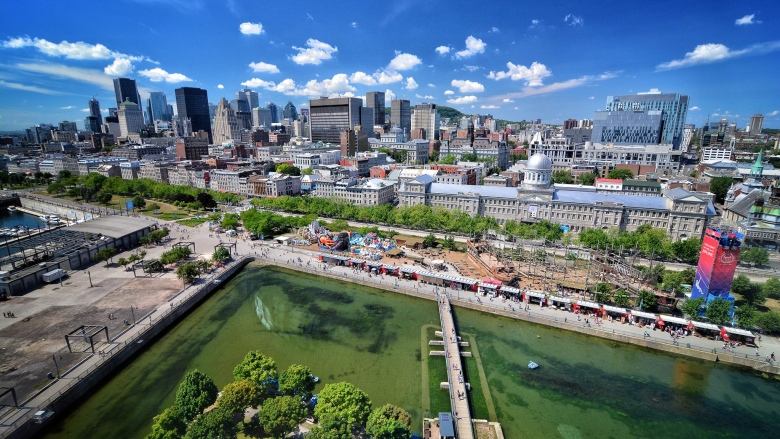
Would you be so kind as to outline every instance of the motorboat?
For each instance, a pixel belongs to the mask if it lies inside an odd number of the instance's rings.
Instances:
[[[533,361],[529,361],[528,365],[528,369],[533,370],[537,369],[540,367],[539,364],[538,364]]]
[[[8,212],[15,212],[17,211],[17,207],[15,206],[8,206],[7,209]]]

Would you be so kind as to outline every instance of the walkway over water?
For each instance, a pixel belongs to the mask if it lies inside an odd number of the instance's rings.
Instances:
[[[472,421],[469,406],[467,387],[464,379],[459,340],[456,330],[449,299],[446,294],[439,294],[437,299],[441,325],[448,379],[448,388],[453,416],[455,420],[456,430],[456,437],[460,439],[473,439]]]

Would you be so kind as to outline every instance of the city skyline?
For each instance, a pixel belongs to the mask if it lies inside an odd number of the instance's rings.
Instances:
[[[97,97],[104,112],[113,105],[113,78],[126,76],[137,81],[143,109],[150,92],[161,91],[173,103],[175,87],[199,87],[208,91],[210,103],[232,98],[244,87],[257,91],[261,105],[272,101],[283,107],[288,101],[302,109],[312,97],[341,95],[363,98],[367,91],[383,91],[388,102],[393,97],[454,107],[466,113],[489,113],[508,120],[537,119],[558,124],[569,118],[589,119],[606,104],[608,96],[660,91],[690,95],[687,122],[698,125],[725,117],[744,128],[754,113],[764,114],[764,127],[780,127],[780,84],[772,80],[779,63],[780,42],[771,33],[778,6],[765,1],[708,8],[670,3],[677,12],[655,5],[614,3],[596,8],[569,2],[555,5],[499,3],[483,14],[463,14],[470,4],[396,2],[384,7],[355,2],[333,11],[328,5],[306,2],[292,13],[282,3],[259,6],[243,1],[216,2],[160,0],[129,0],[90,5],[93,14],[115,18],[114,25],[138,31],[114,33],[93,27],[73,25],[66,28],[56,25],[81,10],[79,3],[49,4],[47,14],[36,13],[31,4],[5,4],[3,14],[26,19],[9,21],[0,35],[0,130],[18,130],[35,124],[71,120],[83,122],[90,97]],[[425,26],[432,18],[447,25],[440,27]],[[663,31],[683,27],[685,32]]]

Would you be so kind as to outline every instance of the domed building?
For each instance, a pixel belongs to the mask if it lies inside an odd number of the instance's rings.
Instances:
[[[523,182],[521,187],[525,189],[545,189],[550,187],[552,182],[552,161],[545,155],[541,153],[538,153],[533,155],[528,159],[526,168],[524,172]]]

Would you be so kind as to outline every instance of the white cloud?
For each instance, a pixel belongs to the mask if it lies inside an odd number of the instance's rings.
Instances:
[[[513,99],[505,98],[501,100],[503,101],[501,102],[506,103],[514,103],[514,100]]]
[[[465,41],[466,49],[456,52],[455,56],[459,59],[467,58],[479,54],[484,53],[485,49],[487,45],[484,41],[469,34]]]
[[[440,55],[444,55],[448,54],[451,50],[451,47],[442,45],[437,47],[436,46],[435,51]]]
[[[580,77],[554,83],[543,86],[526,86],[519,92],[510,93],[492,98],[493,99],[508,99],[523,98],[531,96],[547,94],[578,87],[595,82],[607,80],[617,77],[619,72],[605,72],[598,75],[585,75]]]
[[[551,75],[553,73],[543,64],[535,61],[528,67],[521,65],[516,65],[510,61],[506,64],[508,71],[497,71],[499,72],[490,71],[487,77],[494,80],[501,80],[507,78],[509,78],[514,81],[523,80],[526,86],[539,86],[543,85],[543,79]]]
[[[147,78],[153,82],[164,82],[168,83],[175,84],[183,82],[191,82],[192,79],[180,73],[170,73],[163,69],[158,67],[149,69],[139,71],[139,74]]]
[[[75,108],[73,105],[70,105],[66,106],[60,107],[61,110],[69,110]]]
[[[380,70],[382,71],[378,71],[373,75],[379,84],[389,84],[398,82],[402,80],[403,76],[398,72],[385,70]]]
[[[484,92],[485,88],[484,85],[478,82],[467,80],[451,80],[451,86],[458,88],[460,93],[477,93]]]
[[[490,104],[492,105],[480,105],[480,109],[496,109],[500,108],[499,106]]]
[[[39,86],[23,84],[14,82],[7,81],[0,79],[0,87],[5,88],[36,93],[50,95],[57,95],[62,94],[61,92],[44,88]]]
[[[276,65],[268,63],[261,61],[256,62],[250,62],[249,66],[253,72],[258,73],[279,73],[280,71]]]
[[[252,88],[262,88],[284,94],[294,96],[308,96],[312,97],[323,96],[344,96],[349,95],[354,96],[356,88],[350,84],[348,76],[344,73],[334,74],[332,78],[320,81],[316,80],[311,80],[302,86],[297,85],[293,79],[289,78],[285,79],[278,83],[255,78],[242,82],[241,85]]]
[[[113,62],[109,65],[104,68],[104,73],[110,76],[125,76],[132,72],[134,69],[132,62],[126,58],[115,58]]]
[[[584,19],[580,16],[575,15],[571,13],[570,13],[565,16],[563,21],[568,25],[573,27],[582,26],[584,25]]]
[[[217,88],[220,89],[224,89],[224,85],[220,83],[221,84],[217,84]]]
[[[58,43],[53,42],[40,38],[18,37],[3,41],[2,45],[6,48],[15,48],[34,47],[40,52],[53,57],[63,57],[67,59],[78,60],[102,60],[111,58],[122,54],[112,51],[104,45],[99,43],[93,44],[80,41],[76,42],[69,42],[65,40]]]
[[[260,35],[264,33],[263,25],[260,23],[242,22],[239,27],[240,32],[245,35]]]
[[[90,109],[88,108],[83,108],[79,110],[84,113],[89,113],[90,111]]]
[[[68,79],[95,85],[105,90],[114,92],[113,83],[112,78],[101,71],[97,70],[73,67],[60,64],[48,63],[19,63],[14,66],[20,70],[47,75],[59,78]],[[52,94],[62,94],[58,92]]]
[[[418,84],[413,77],[407,77],[406,79],[406,83],[405,88],[408,90],[414,90],[418,88]]]
[[[314,65],[320,65],[322,61],[331,59],[334,53],[338,52],[338,48],[329,44],[313,38],[309,38],[306,42],[306,47],[299,47],[293,46],[293,49],[298,52],[290,57],[293,62],[299,65],[313,64]]]
[[[436,88],[436,85],[432,83],[428,83],[427,86],[430,88]]]
[[[494,26],[489,30],[489,33],[499,33],[500,31],[500,29],[498,27]]]
[[[461,96],[456,98],[452,98],[447,100],[447,103],[459,105],[468,104],[473,103],[477,101],[477,97],[472,95],[469,95],[465,96]]]
[[[589,96],[588,99],[591,100],[595,100],[595,96]]]
[[[688,109],[690,111],[699,111],[700,109],[700,107],[698,106],[693,106]]]
[[[697,45],[692,52],[687,52],[683,58],[670,61],[659,64],[655,69],[660,71],[688,67],[696,65],[712,63],[738,57],[754,54],[766,54],[780,49],[780,41],[772,41],[770,42],[758,43],[743,49],[733,50],[723,44],[715,43],[710,43]]]
[[[470,72],[474,72],[481,69],[482,68],[481,66],[473,65],[465,65],[464,64],[463,69]]]
[[[358,22],[354,21],[350,23],[350,26],[354,29],[356,29],[358,26],[359,25]]]
[[[534,18],[533,20],[532,18],[529,27],[529,29],[534,29],[540,26],[541,22],[541,20]]]
[[[768,116],[773,117],[780,115],[780,110],[775,110],[769,113],[768,112]]]
[[[429,95],[425,95],[415,94],[415,96],[417,99],[426,100],[433,100],[434,98],[433,96]]]
[[[755,20],[755,14],[749,14],[741,17],[735,20],[735,25],[740,26],[750,25],[755,24],[759,24],[762,22],[759,20]]]
[[[397,53],[395,57],[392,59],[388,65],[388,69],[395,71],[404,71],[409,70],[413,68],[422,63],[421,59],[415,55],[407,53]]]
[[[350,77],[350,81],[353,83],[365,85],[375,85],[377,82],[373,76],[361,71],[355,71]]]
[[[660,89],[653,87],[652,89],[651,87],[648,91],[636,93],[639,95],[647,95],[660,94],[662,93]]]
[[[397,95],[391,90],[390,89],[386,89],[385,91],[385,95],[386,103],[390,103],[392,100],[396,99]]]
[[[254,77],[250,79],[241,83],[242,86],[250,88],[271,88],[275,86],[274,82],[270,81],[262,80],[262,79]]]
[[[442,93],[446,96],[454,95],[455,93],[454,91],[450,90],[446,90]]]

